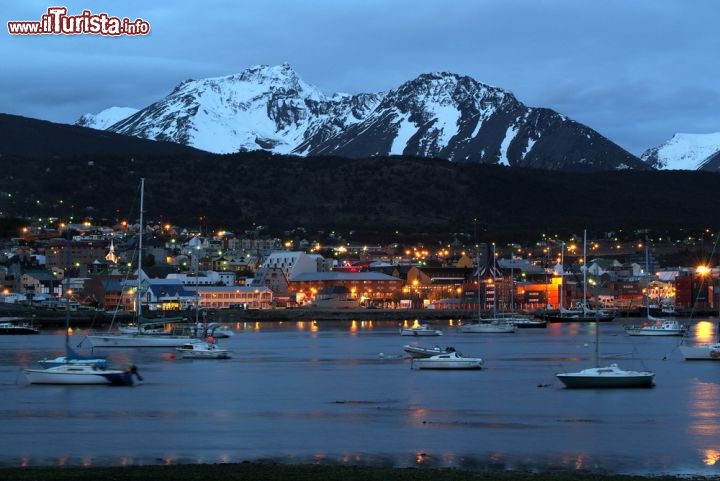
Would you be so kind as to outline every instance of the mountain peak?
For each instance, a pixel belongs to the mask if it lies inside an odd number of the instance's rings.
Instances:
[[[649,149],[642,154],[641,159],[654,168],[668,170],[697,170],[706,164],[709,158],[720,151],[720,132],[701,134],[677,133],[670,139],[659,146]]]
[[[313,155],[335,155],[358,158],[389,155],[436,157],[458,162],[473,162],[563,170],[611,170],[619,168],[647,168],[641,161],[592,130],[549,110],[525,107],[509,92],[482,83],[470,77],[448,72],[425,73],[385,93],[327,96],[316,88],[304,82],[288,63],[274,66],[256,65],[234,75],[186,81],[180,84],[167,96],[111,127],[112,131],[129,135],[181,143],[212,152],[223,153],[263,149],[282,154]]]
[[[96,114],[87,113],[82,116],[73,124],[78,126],[91,128],[99,130],[105,130],[114,124],[132,115],[138,111],[138,109],[129,107],[110,107]]]

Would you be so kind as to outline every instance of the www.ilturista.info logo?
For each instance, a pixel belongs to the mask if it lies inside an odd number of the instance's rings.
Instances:
[[[150,23],[140,18],[133,20],[111,16],[105,13],[94,14],[89,10],[85,10],[79,15],[67,15],[67,7],[51,7],[47,9],[47,13],[42,15],[40,21],[7,21],[8,32],[13,35],[27,35],[60,34],[72,35],[77,34],[89,34],[115,36],[128,35],[147,35],[150,31]]]

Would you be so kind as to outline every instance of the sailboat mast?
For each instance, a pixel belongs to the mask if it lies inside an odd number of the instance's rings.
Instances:
[[[563,240],[561,243],[561,259],[560,263],[561,265],[560,276],[561,282],[560,282],[559,305],[560,315],[564,307],[564,297],[563,295],[564,287],[564,242]]]
[[[497,280],[495,275],[496,267],[496,260],[495,243],[492,244],[493,266],[492,274],[493,284],[493,318],[497,320],[497,297],[498,293],[497,284]]]
[[[586,257],[587,237],[586,230],[584,230],[583,239],[583,316],[587,317],[586,309],[587,293],[587,266]],[[596,329],[595,336],[594,364],[595,368],[599,367],[599,336],[600,332],[599,327],[599,311],[596,310],[595,329]]]
[[[140,191],[139,223],[140,225],[138,240],[138,264],[137,277],[136,300],[136,311],[138,322],[140,321],[141,311],[141,283],[142,261],[143,233],[143,221],[144,199],[144,178],[141,178]]]
[[[583,308],[583,317],[587,317],[587,276],[586,253],[586,230],[584,230],[583,243],[583,304],[582,302]]]
[[[478,321],[481,316],[481,301],[480,284],[481,286],[480,277],[480,252],[479,245],[476,245],[476,252],[477,286],[477,301]]]

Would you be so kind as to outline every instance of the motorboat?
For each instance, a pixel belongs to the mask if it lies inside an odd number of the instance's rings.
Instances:
[[[209,338],[205,341],[198,340],[193,342],[188,342],[175,349],[180,352],[183,358],[194,359],[229,359],[231,356],[231,352],[227,349],[219,347],[213,338]]]
[[[516,325],[503,319],[480,319],[480,320],[465,324],[460,325],[460,331],[464,333],[514,333],[517,329]]]
[[[654,373],[649,371],[637,371],[620,369],[617,364],[610,364],[609,366],[588,368],[577,372],[561,373],[556,375],[559,380],[568,388],[614,388],[653,387]]]
[[[439,354],[426,358],[412,359],[412,363],[411,368],[416,369],[481,369],[484,361],[480,358],[468,358],[464,357],[457,351],[444,354]]]
[[[88,385],[108,385],[133,386],[135,377],[139,381],[143,381],[135,366],[130,366],[125,369],[115,369],[103,368],[98,366],[81,364],[65,364],[45,369],[24,369],[24,373],[28,380],[32,384]]]
[[[427,347],[408,345],[403,346],[403,350],[410,355],[410,357],[415,359],[422,358],[427,358],[435,355],[444,354],[450,353],[455,351],[455,348],[449,347],[442,348],[439,346]]]
[[[23,321],[22,318],[6,317],[4,318],[0,318],[0,335],[19,335],[38,334],[40,330]]]
[[[645,323],[638,325],[627,326],[625,329],[626,333],[632,336],[684,336],[688,330],[687,326],[680,323],[676,320],[670,320],[654,318],[654,322],[650,323]]]
[[[685,360],[705,360],[720,361],[720,342],[715,342],[717,343],[694,345],[682,345],[678,347]]]
[[[434,329],[427,324],[421,324],[408,327],[404,327],[400,329],[400,336],[438,336],[443,335],[442,330]]]

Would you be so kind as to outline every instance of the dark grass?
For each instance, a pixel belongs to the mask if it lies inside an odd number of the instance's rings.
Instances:
[[[467,471],[452,469],[400,468],[328,465],[300,465],[254,462],[244,462],[235,464],[199,464],[156,466],[104,467],[50,467],[0,468],[0,480],[65,481],[131,481],[135,480],[180,481],[330,481],[462,481],[466,480],[481,481],[538,481],[542,480],[565,481],[648,481],[708,480],[713,478],[700,477],[644,476],[618,475],[610,473],[587,473],[560,471],[536,472],[506,471]]]

